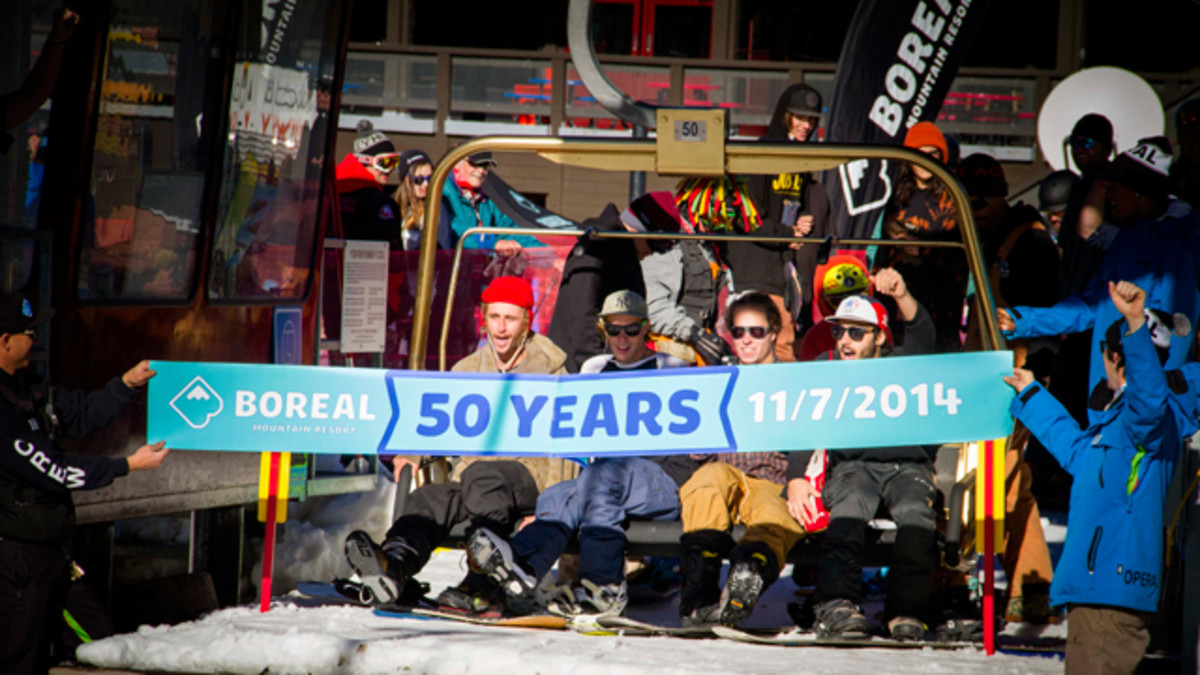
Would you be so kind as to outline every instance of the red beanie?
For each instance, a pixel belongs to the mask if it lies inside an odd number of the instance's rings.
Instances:
[[[522,278],[510,276],[502,276],[497,278],[482,292],[481,301],[486,304],[496,302],[511,304],[532,312],[534,299],[532,289],[529,283]]]
[[[934,123],[927,121],[921,121],[909,128],[906,134],[904,143],[906,147],[917,149],[923,146],[932,146],[940,150],[942,156],[940,161],[945,162],[949,156],[948,147],[944,136]]]

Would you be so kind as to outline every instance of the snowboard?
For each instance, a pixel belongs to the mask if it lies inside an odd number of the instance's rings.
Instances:
[[[319,604],[336,605],[344,605],[364,607],[376,607],[365,604],[361,601],[356,585],[344,579],[337,579],[333,582],[317,582],[313,581],[299,582],[296,589],[288,595],[298,599],[314,601]],[[399,603],[385,607],[392,610],[405,611],[415,606],[422,606],[430,602],[427,598],[421,597],[416,605],[405,603]]]
[[[714,637],[711,627],[707,626],[688,627],[664,626],[642,622],[622,616],[602,615],[578,615],[570,619],[568,627],[577,632],[585,634],[594,634],[613,635],[621,633],[628,635],[663,636],[686,638],[710,638]]]
[[[714,626],[712,630],[715,635],[722,638],[741,642],[789,647],[867,648],[957,650],[961,649],[982,650],[982,642],[902,641],[876,636],[854,639],[822,638],[813,632],[806,632],[796,629],[773,636],[758,635],[722,626]],[[998,641],[996,650],[1011,653],[1062,653],[1062,646],[1032,645]]]
[[[437,619],[484,626],[510,627],[561,630],[567,628],[567,620],[562,617],[544,614],[538,614],[526,616],[488,617],[428,608],[417,607],[407,611],[395,611],[387,609],[376,609],[373,613],[377,616],[401,618]]]

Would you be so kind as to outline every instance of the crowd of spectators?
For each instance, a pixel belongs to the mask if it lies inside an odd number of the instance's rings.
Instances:
[[[743,234],[822,239],[838,231],[818,176],[808,172],[684,181],[675,192],[651,192],[584,222],[589,231],[723,234],[713,241],[580,238],[567,256],[548,340],[530,331],[529,303],[516,303],[511,331],[486,320],[484,345],[464,361],[473,371],[505,372],[552,349],[564,372],[596,373],[672,367],[863,359],[981,349],[983,342],[978,288],[962,251],[930,244],[961,239],[960,227],[974,226],[998,323],[1014,352],[1015,424],[1006,462],[1008,529],[1003,561],[1008,576],[1007,619],[1037,623],[1056,620],[1058,607],[1068,606],[1073,645],[1106,645],[1107,652],[1069,650],[1068,670],[1082,672],[1099,662],[1127,669],[1145,651],[1150,597],[1104,600],[1075,589],[1084,562],[1076,559],[1104,497],[1090,484],[1048,483],[1071,494],[1071,531],[1059,570],[1054,570],[1031,487],[1039,474],[1084,475],[1097,459],[1070,444],[1112,424],[1123,430],[1112,445],[1147,511],[1162,510],[1162,490],[1194,421],[1168,411],[1192,409],[1184,375],[1175,389],[1156,384],[1187,361],[1195,343],[1200,222],[1193,211],[1200,171],[1200,104],[1188,103],[1177,114],[1179,157],[1165,137],[1146,138],[1117,155],[1111,122],[1098,113],[1080,118],[1067,141],[1076,170],[1051,173],[1040,186],[1037,206],[1009,200],[1010,186],[1000,161],[979,152],[957,160],[956,143],[929,121],[912,125],[903,143],[947,167],[969,199],[971,219],[959,211],[948,184],[922,166],[904,164],[875,230],[881,239],[905,242],[866,250],[834,250],[810,242],[772,243],[739,240]],[[807,616],[819,634],[846,638],[867,636],[873,625],[862,610],[864,533],[879,509],[898,525],[880,630],[896,639],[923,639],[944,616],[938,603],[934,448],[881,446],[851,450],[602,459],[548,487],[492,461],[487,475],[514,495],[504,513],[467,504],[480,468],[452,486],[455,514],[418,499],[381,546],[356,534],[347,551],[371,593],[397,598],[448,526],[469,519],[472,572],[443,603],[466,611],[543,608],[568,615],[624,612],[627,595],[623,521],[682,519],[680,620],[686,625],[743,624],[763,591],[777,580],[794,543],[823,531]],[[460,161],[444,190],[439,245],[450,246],[471,227],[515,225],[479,189],[495,162],[487,152]],[[408,251],[421,236],[417,181],[430,174],[424,153],[396,153],[363,130],[354,155],[368,174],[382,167],[380,148],[395,156],[402,175],[396,223],[416,232],[396,245]],[[813,143],[823,120],[821,95],[804,84],[784,91],[763,142]],[[465,243],[509,260],[539,241],[496,230]],[[1147,332],[1163,359],[1125,373],[1125,360]],[[1152,415],[1129,385],[1135,379],[1165,401]],[[573,539],[579,540],[579,562],[550,573]],[[484,317],[498,311],[486,293],[516,283],[505,275],[484,291]],[[1125,561],[1111,544],[1091,542],[1108,560]],[[369,224],[345,225],[346,235],[372,238]],[[1135,563],[1161,573],[1162,556]],[[731,563],[722,588],[720,570],[725,558]],[[732,537],[736,524],[747,526],[740,541]],[[1140,450],[1156,460],[1123,456]]]

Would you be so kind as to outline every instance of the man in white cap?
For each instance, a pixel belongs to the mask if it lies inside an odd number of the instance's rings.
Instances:
[[[815,497],[822,497],[830,519],[822,543],[813,602],[819,634],[834,637],[866,637],[869,625],[859,605],[862,599],[862,566],[866,527],[882,500],[898,528],[888,580],[889,586],[884,615],[890,635],[895,639],[922,640],[936,564],[936,517],[932,505],[935,493],[932,451],[920,445],[839,450],[830,453],[824,490],[817,491],[806,476],[811,452],[789,452],[787,495],[789,509],[806,527],[816,518]],[[900,273],[884,268],[873,279],[877,294],[894,298],[906,325],[905,343],[901,349],[893,345],[887,310],[880,301],[865,295],[850,296],[841,302],[831,320],[837,345],[829,359],[858,360],[894,355],[932,352],[936,339],[928,313],[909,293]]]

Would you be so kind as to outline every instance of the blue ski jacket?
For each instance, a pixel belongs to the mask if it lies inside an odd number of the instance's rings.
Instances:
[[[1052,605],[1076,603],[1104,605],[1148,612],[1157,611],[1163,576],[1164,508],[1167,490],[1180,453],[1182,437],[1195,431],[1194,416],[1189,423],[1172,401],[1173,395],[1145,326],[1122,340],[1126,361],[1126,386],[1110,406],[1097,414],[1086,430],[1081,429],[1064,407],[1038,384],[1030,385],[1015,398],[1009,409],[1055,457],[1073,477],[1066,543],[1051,585]]]
[[[442,248],[453,248],[466,230],[480,224],[487,227],[517,227],[516,223],[499,209],[490,199],[483,198],[475,205],[464,196],[451,175],[443,184],[443,200],[444,218],[448,215],[450,223],[450,239]],[[527,235],[477,235],[470,236],[464,245],[464,249],[493,249],[497,240],[512,240],[527,248],[545,246],[537,238]],[[478,208],[478,220],[475,214]]]
[[[1109,281],[1129,280],[1147,292],[1146,307],[1185,315],[1194,327],[1200,312],[1200,295],[1197,291],[1197,281],[1200,276],[1200,224],[1185,202],[1174,201],[1163,218],[1156,221],[1144,220],[1118,234],[1099,271],[1084,289],[1047,308],[1020,306],[1009,309],[1017,328],[1004,334],[1009,338],[1028,338],[1068,334],[1095,328],[1089,376],[1089,390],[1105,377],[1099,343],[1104,331],[1121,316],[1109,298],[1107,287]],[[1179,368],[1187,358],[1193,337],[1190,333],[1185,337],[1173,336],[1166,368]],[[1097,422],[1097,411],[1089,410],[1089,421]]]

